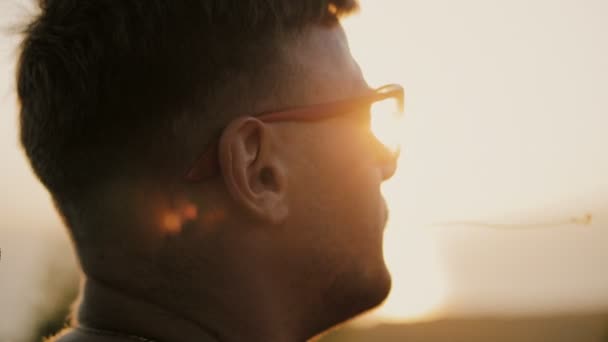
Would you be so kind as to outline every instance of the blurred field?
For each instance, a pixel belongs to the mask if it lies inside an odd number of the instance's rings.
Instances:
[[[364,329],[358,329],[352,328],[339,330],[323,338],[321,342],[361,342],[366,341],[401,342],[437,342],[441,341],[460,342],[545,342],[608,342],[608,314],[581,314],[550,317],[479,318],[473,319],[449,319],[426,323],[395,325],[381,325],[374,328]]]

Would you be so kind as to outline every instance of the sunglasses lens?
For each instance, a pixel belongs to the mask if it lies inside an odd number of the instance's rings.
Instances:
[[[372,131],[378,140],[393,152],[397,152],[400,148],[404,132],[403,127],[403,113],[396,98],[389,98],[373,103],[371,109],[371,127]]]

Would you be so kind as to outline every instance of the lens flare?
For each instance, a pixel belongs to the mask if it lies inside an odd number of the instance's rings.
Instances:
[[[160,221],[161,226],[166,233],[172,234],[176,234],[181,232],[183,228],[184,224],[193,221],[197,219],[199,215],[199,211],[196,205],[185,201],[179,205],[175,208],[167,210],[162,214]]]

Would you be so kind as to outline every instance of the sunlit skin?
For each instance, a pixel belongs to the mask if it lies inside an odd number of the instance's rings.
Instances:
[[[83,269],[87,275],[78,318],[83,325],[100,326],[115,331],[130,331],[159,340],[176,341],[302,341],[375,307],[387,297],[391,286],[391,277],[384,261],[383,238],[388,209],[381,193],[381,184],[393,176],[397,166],[395,155],[375,137],[371,130],[369,116],[362,112],[312,122],[287,122],[265,123],[252,117],[241,117],[228,122],[218,143],[219,176],[199,184],[182,183],[167,190],[160,185],[143,184],[143,189],[134,189],[137,204],[122,211],[136,210],[142,221],[122,230],[120,240],[130,248],[97,254],[88,249],[83,257]],[[293,105],[305,106],[357,96],[370,90],[358,65],[352,57],[342,27],[312,27],[286,46],[286,60],[290,62],[289,87],[278,87],[276,96],[265,98],[258,104],[261,111]]]
[[[377,314],[382,320],[397,321],[408,321],[424,319],[437,311],[443,297],[445,288],[441,275],[439,262],[434,254],[435,248],[429,238],[422,233],[418,234],[406,231],[403,223],[398,220],[399,215],[393,215],[389,225],[392,229],[389,233],[390,241],[385,242],[385,255],[393,276],[393,281],[398,287],[394,288],[387,303],[378,310]],[[378,139],[384,143],[386,147],[394,151],[403,148],[408,149],[403,144],[404,140],[403,133],[407,120],[396,121],[389,117],[394,104],[381,102],[372,107],[372,113],[377,114],[372,116],[371,129]],[[198,215],[197,220],[212,228],[225,218],[226,211],[216,208],[205,210]],[[166,214],[165,221],[165,228],[168,233],[177,233],[188,220],[184,219],[183,215],[171,211]],[[373,79],[379,79],[373,73],[379,67],[386,67],[367,63],[363,68],[365,75]],[[358,41],[370,39],[367,35],[355,34],[350,35],[350,40],[365,45]],[[388,195],[387,199],[389,206],[398,208],[399,202],[398,197]],[[373,62],[373,58],[364,56],[363,60]],[[399,183],[391,182],[390,186],[399,188]],[[414,264],[408,260],[416,260]],[[370,54],[376,53],[370,50]]]
[[[423,319],[436,311],[441,302],[444,290],[443,282],[438,271],[439,267],[438,260],[433,254],[434,247],[429,239],[419,234],[404,233],[399,221],[392,220],[390,224],[398,231],[390,231],[391,240],[385,243],[387,261],[393,270],[393,277],[399,288],[394,288],[388,302],[378,310],[378,314],[382,319],[392,321],[407,321]],[[396,105],[389,100],[378,103],[371,107],[372,113],[371,130],[378,139],[383,142],[386,147],[394,151],[401,149],[403,144],[403,132],[406,120],[395,120],[391,115]],[[168,233],[178,232],[187,221],[183,215],[172,211],[166,214],[164,224]],[[205,225],[211,227],[219,223],[225,217],[225,211],[220,209],[208,209],[197,218]],[[404,265],[411,265],[407,269],[415,269],[418,274],[403,273]],[[398,205],[398,199],[393,196],[388,196],[389,205]],[[373,71],[375,66],[371,65],[367,74]],[[415,260],[416,265],[412,264],[409,260]],[[390,186],[399,186],[393,182]],[[189,208],[195,210],[195,205]]]

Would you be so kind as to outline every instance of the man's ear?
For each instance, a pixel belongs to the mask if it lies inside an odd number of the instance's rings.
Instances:
[[[286,193],[287,183],[287,167],[278,149],[280,145],[277,136],[269,125],[253,117],[243,117],[232,121],[224,131],[220,139],[218,151],[218,158],[223,179],[228,191],[237,204],[241,205],[243,209],[259,220],[275,223],[280,223],[285,219],[288,213],[288,206]]]

